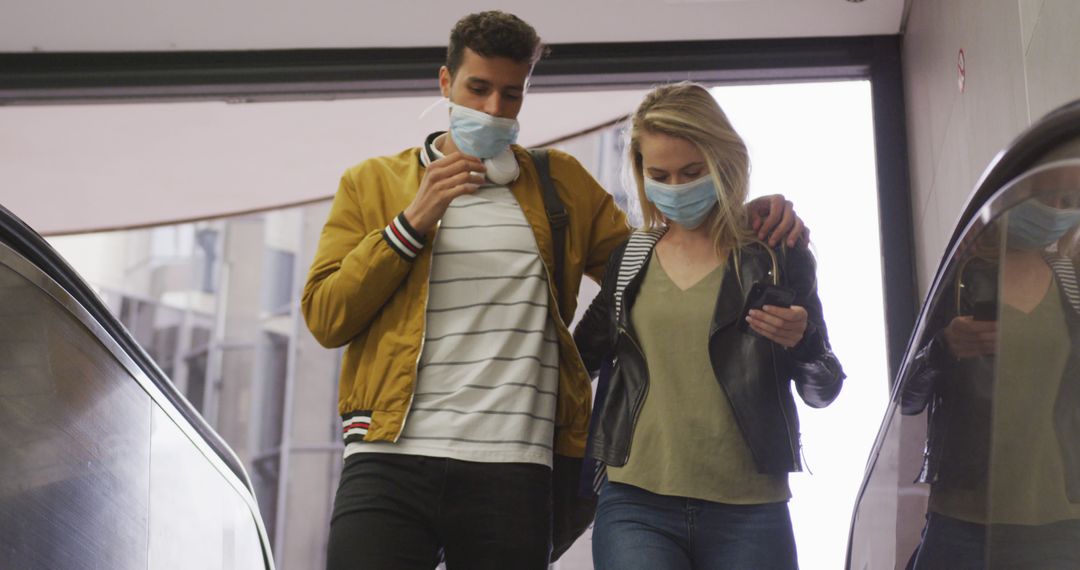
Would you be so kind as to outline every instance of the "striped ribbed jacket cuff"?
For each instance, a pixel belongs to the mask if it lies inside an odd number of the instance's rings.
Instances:
[[[424,246],[425,242],[424,236],[410,226],[403,212],[390,222],[382,232],[382,236],[392,249],[408,261],[414,261]]]

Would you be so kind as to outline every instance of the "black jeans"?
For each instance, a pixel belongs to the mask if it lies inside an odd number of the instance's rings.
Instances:
[[[333,510],[328,547],[328,570],[432,570],[438,563],[440,551],[444,552],[448,570],[519,569],[547,569],[551,545],[551,470],[542,465],[521,463],[479,463],[432,457],[375,453],[355,453],[346,459]]]

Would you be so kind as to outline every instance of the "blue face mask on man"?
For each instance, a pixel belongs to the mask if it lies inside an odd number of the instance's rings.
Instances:
[[[1029,199],[1008,211],[1008,235],[1007,242],[1009,246],[1021,249],[1041,249],[1056,241],[1071,228],[1080,222],[1080,209],[1060,209],[1049,206],[1035,199]]]
[[[701,178],[683,184],[673,185],[666,184],[644,177],[645,195],[670,221],[692,231],[703,223],[718,201],[715,185],[711,175],[707,174]]]
[[[491,158],[506,150],[510,145],[516,142],[519,129],[518,121],[514,119],[496,117],[483,112],[459,105],[450,102],[450,134],[454,143],[462,153],[484,159]]]

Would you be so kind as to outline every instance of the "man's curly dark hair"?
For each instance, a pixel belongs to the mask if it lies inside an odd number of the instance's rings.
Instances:
[[[451,32],[446,65],[450,74],[454,75],[460,66],[464,56],[464,49],[468,48],[483,57],[505,57],[517,62],[533,65],[546,53],[546,49],[534,28],[516,16],[502,11],[485,11],[468,15],[458,21]]]

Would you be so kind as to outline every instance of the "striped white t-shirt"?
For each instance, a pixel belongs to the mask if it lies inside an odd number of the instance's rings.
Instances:
[[[443,457],[480,462],[521,462],[551,465],[558,378],[558,339],[549,315],[547,275],[532,231],[517,201],[506,186],[489,186],[454,200],[444,215],[434,243],[425,335],[414,398],[399,442],[359,442],[347,444],[346,455],[366,451]]]

